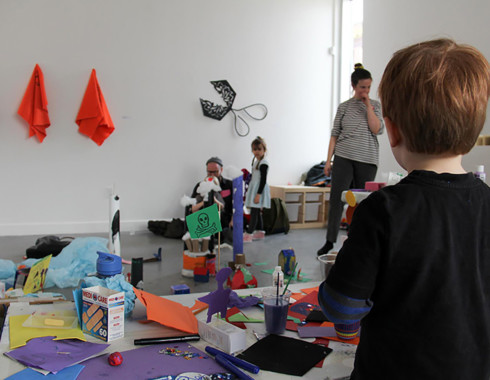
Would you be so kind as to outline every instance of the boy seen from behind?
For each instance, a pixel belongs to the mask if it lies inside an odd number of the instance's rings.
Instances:
[[[490,379],[490,188],[462,167],[462,156],[471,150],[484,125],[490,90],[490,66],[484,56],[474,48],[445,38],[416,44],[396,52],[386,68],[378,90],[391,149],[397,161],[409,174],[397,184],[386,187],[372,194],[356,208],[348,236],[325,282],[320,286],[319,301],[326,316],[334,323],[352,323],[361,319],[361,335],[351,379]]]

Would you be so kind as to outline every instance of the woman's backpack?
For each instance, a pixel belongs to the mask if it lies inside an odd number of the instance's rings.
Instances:
[[[325,160],[320,163],[315,165],[307,172],[305,182],[305,186],[314,186],[323,187],[327,186],[330,182],[331,178],[325,175],[324,171],[325,165]]]

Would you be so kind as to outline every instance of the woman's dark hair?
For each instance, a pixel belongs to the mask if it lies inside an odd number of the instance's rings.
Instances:
[[[351,83],[353,87],[357,86],[357,85],[360,80],[369,79],[373,80],[372,79],[371,73],[365,69],[363,67],[361,63],[357,63],[354,65],[355,69],[351,76]]]

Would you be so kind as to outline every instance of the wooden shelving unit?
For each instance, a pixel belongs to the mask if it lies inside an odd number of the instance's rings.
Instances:
[[[479,146],[489,146],[490,144],[490,135],[480,135],[477,140],[476,145]]]
[[[328,210],[328,203],[330,187],[321,187],[299,186],[288,185],[284,186],[270,186],[271,198],[281,198],[286,204],[290,220],[290,229],[313,228],[321,228],[326,225]],[[309,214],[314,214],[314,218],[308,218]]]

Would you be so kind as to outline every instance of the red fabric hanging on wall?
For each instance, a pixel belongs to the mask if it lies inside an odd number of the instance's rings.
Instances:
[[[111,135],[115,128],[110,115],[103,95],[97,80],[95,69],[93,69],[76,119],[76,122],[79,126],[79,132],[89,137],[100,146]]]
[[[50,125],[50,121],[47,106],[48,104],[44,84],[44,79],[42,71],[38,64],[36,64],[23,98],[17,112],[29,125],[29,137],[36,136],[41,143],[46,136],[46,130]]]

